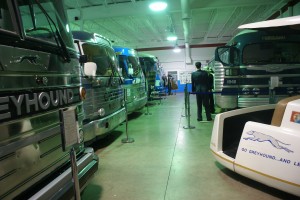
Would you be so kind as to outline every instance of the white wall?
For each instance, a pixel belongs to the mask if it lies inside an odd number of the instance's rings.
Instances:
[[[214,55],[214,53],[215,47],[208,47],[204,48],[191,48],[191,55],[192,63],[190,64],[186,64],[185,61],[185,49],[181,49],[181,52],[177,53],[173,52],[173,50],[165,50],[149,51],[145,52],[156,56],[159,60],[166,74],[167,74],[168,71],[179,71],[177,72],[184,71],[194,71],[196,70],[195,66],[195,62],[199,61],[203,64],[201,65],[206,65],[207,61],[209,61]]]

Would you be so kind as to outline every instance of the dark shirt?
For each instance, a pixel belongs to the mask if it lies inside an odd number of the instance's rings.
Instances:
[[[192,86],[192,92],[206,92],[210,89],[209,82],[209,77],[207,72],[202,70],[198,70],[194,72],[193,72],[191,76]]]

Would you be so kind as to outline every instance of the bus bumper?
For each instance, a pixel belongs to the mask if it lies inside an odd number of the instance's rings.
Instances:
[[[73,189],[72,172],[71,167],[70,167],[65,171],[44,187],[29,199],[56,199],[71,199],[75,193]],[[85,154],[81,159],[77,160],[78,176],[81,192],[84,189],[94,174],[98,169],[98,157],[94,153],[93,148],[86,148]]]
[[[102,137],[106,135],[106,134],[114,129],[124,121],[126,120],[126,113],[125,108],[122,108],[122,109],[103,118],[96,120],[90,122],[84,125],[83,128],[84,134],[84,138],[85,142],[87,142],[91,140],[96,139],[96,137]]]

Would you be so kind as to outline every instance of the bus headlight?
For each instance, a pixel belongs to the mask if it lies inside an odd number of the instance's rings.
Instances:
[[[248,95],[250,93],[250,89],[248,88],[243,88],[242,91],[243,96],[244,95]]]
[[[254,95],[258,95],[260,93],[260,89],[258,88],[253,88],[252,91]]]
[[[98,112],[101,117],[105,115],[105,109],[104,108],[100,108],[98,111]]]
[[[80,92],[79,90],[80,94],[79,92],[81,100],[85,100],[86,98],[86,89],[84,87],[80,87]]]

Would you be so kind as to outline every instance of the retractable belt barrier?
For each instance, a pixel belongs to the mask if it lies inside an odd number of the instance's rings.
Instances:
[[[257,90],[251,90],[251,92],[239,91],[235,92],[237,91],[233,92],[222,92],[224,91],[216,92],[189,92],[189,94],[214,94],[231,95],[235,94],[237,95],[241,94],[239,95],[258,95],[258,94],[252,94],[255,92],[259,92],[259,96],[260,95],[269,95],[270,93],[269,91],[268,93]]]
[[[191,129],[195,128],[195,126],[191,126],[190,121],[190,101],[189,94],[188,92],[184,93],[188,95],[185,96],[185,104],[187,112],[186,116],[189,118],[187,118],[188,120],[188,126],[183,126],[184,129]]]
[[[192,94],[202,94],[207,95],[212,94],[216,94],[227,95],[225,94],[231,95],[235,94],[236,95],[242,94],[246,95],[257,95],[252,93],[256,92],[259,92],[260,95],[265,94],[270,95],[270,103],[274,103],[274,90],[272,89],[269,90],[268,93],[259,91],[257,90],[251,90],[251,93],[253,94],[249,94],[247,91],[248,94],[244,94],[247,93],[244,91],[226,92],[220,91],[222,92],[189,92],[187,91],[187,87],[186,85],[184,89],[185,99],[185,116],[189,117],[187,118],[188,122],[188,126],[184,126],[183,128],[188,129],[195,128],[195,127],[190,125],[190,100],[189,95]],[[181,116],[184,117],[184,115]]]
[[[126,138],[124,138],[121,140],[123,144],[124,143],[133,143],[134,141],[134,139],[129,137],[128,132],[128,116],[127,101],[127,89],[124,89],[124,100],[125,104],[124,102],[125,107],[126,119]]]
[[[187,83],[184,89],[184,95],[185,109],[185,114],[182,115],[182,117],[186,117],[187,115],[187,106],[188,108],[187,103],[187,99],[188,93],[187,89],[188,91],[187,87]]]

